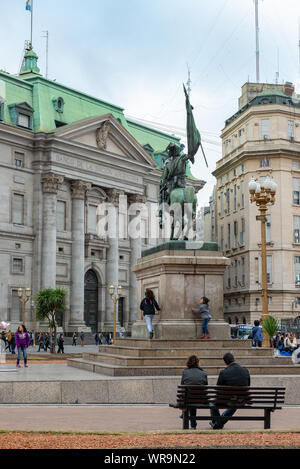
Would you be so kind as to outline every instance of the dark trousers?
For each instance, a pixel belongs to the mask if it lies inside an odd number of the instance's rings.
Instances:
[[[197,424],[197,420],[195,419],[193,419],[193,417],[195,418],[197,414],[197,409],[189,409],[189,415],[191,419],[190,422],[191,428],[196,428]]]
[[[223,413],[220,419],[216,419],[215,417],[220,417],[220,412],[218,408],[214,407],[210,409],[210,411],[211,415],[213,424],[215,424],[217,428],[221,429],[229,419],[229,418],[233,416],[237,409],[226,409]]]

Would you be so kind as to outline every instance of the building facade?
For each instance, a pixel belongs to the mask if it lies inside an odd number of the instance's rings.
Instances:
[[[222,132],[222,157],[217,163],[214,174],[217,179],[214,200],[216,214],[213,229],[220,248],[231,261],[224,279],[224,308],[226,320],[231,323],[252,323],[254,319],[259,319],[262,313],[261,298],[261,231],[260,222],[255,220],[258,212],[256,205],[250,203],[248,184],[252,177],[262,184],[266,176],[272,177],[278,186],[275,204],[269,208],[266,228],[267,250],[268,300],[270,314],[278,318],[295,318],[300,316],[300,134],[300,103],[293,95],[293,86],[289,83],[278,85],[247,83],[243,86],[239,110],[235,115],[228,119]]]
[[[36,53],[31,49],[26,53],[24,64],[19,77],[0,71],[0,188],[1,194],[0,223],[0,282],[1,290],[0,319],[10,321],[12,329],[21,322],[21,306],[18,296],[18,288],[31,288],[32,296],[26,307],[26,325],[32,329],[34,320],[34,308],[31,302],[37,292],[42,288],[61,286],[67,290],[67,311],[60,319],[60,324],[66,332],[89,330],[111,331],[113,322],[113,303],[108,294],[108,285],[123,286],[123,293],[119,303],[118,324],[129,330],[136,318],[138,302],[135,277],[131,271],[143,249],[157,243],[149,234],[149,220],[140,212],[122,214],[114,219],[117,232],[123,230],[134,217],[139,217],[141,235],[135,238],[106,236],[100,236],[97,227],[99,219],[99,206],[105,202],[117,206],[121,197],[127,209],[132,203],[150,206],[158,201],[158,190],[165,150],[170,142],[179,143],[177,138],[149,128],[125,118],[122,108],[105,102],[45,78],[39,72]],[[199,188],[195,180],[189,182]]]

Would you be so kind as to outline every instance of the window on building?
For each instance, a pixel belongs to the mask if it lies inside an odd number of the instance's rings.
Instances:
[[[237,168],[234,168],[233,173],[234,176],[237,176]]]
[[[228,154],[229,150],[229,142],[227,139],[224,143],[225,147],[225,155]]]
[[[300,242],[300,216],[293,216],[293,234],[294,232],[293,238],[293,242],[297,244],[299,244]]]
[[[224,214],[224,193],[222,192],[220,197],[222,198],[220,198],[221,202],[221,215],[223,218]]]
[[[295,303],[296,305],[300,305],[300,297],[296,297],[295,299]]]
[[[237,209],[237,186],[235,183],[233,190],[233,197],[234,207],[234,211],[238,210]]]
[[[270,296],[268,296],[268,303],[269,305],[272,304],[272,297]]]
[[[13,257],[12,262],[12,273],[23,273],[24,271],[24,262],[23,258],[19,258]]]
[[[246,134],[246,140],[249,140],[250,133],[249,131],[250,129],[249,124],[246,124],[245,128]]]
[[[288,120],[288,139],[290,139],[294,138],[294,121],[292,120]]]
[[[228,224],[227,227],[227,249],[230,249],[231,247],[231,231],[230,224]]]
[[[233,135],[232,138],[232,149],[233,151],[236,147],[236,140],[237,140],[235,135]]]
[[[300,205],[300,179],[298,178],[293,178],[293,203],[296,205]]]
[[[14,156],[15,158],[15,166],[20,167],[18,168],[24,167],[24,153],[15,152]]]
[[[266,220],[267,220],[265,224],[266,240],[267,244],[269,242],[271,242],[271,217],[270,215],[266,215]]]
[[[221,186],[223,183],[223,176],[221,176],[219,181]]]
[[[22,127],[29,128],[31,127],[31,118],[30,116],[25,114],[19,113],[18,116],[18,125]]]
[[[220,247],[221,251],[224,251],[224,226],[221,226],[221,234],[220,243]]]
[[[95,234],[97,233],[97,206],[93,205],[88,205],[88,220],[87,227],[88,233]]]
[[[292,169],[296,169],[295,170],[299,169],[299,162],[297,161],[292,161]]]
[[[231,288],[231,268],[232,267],[228,266],[227,271],[227,287],[230,288]]]
[[[244,166],[242,163],[240,166],[240,173],[242,174],[244,170]]]
[[[245,198],[244,185],[244,181],[241,181],[240,185],[241,189],[241,208],[244,208],[245,204]]]
[[[270,165],[270,160],[266,158],[265,158],[261,160],[260,161],[260,167],[262,168],[271,166]]]
[[[241,128],[238,132],[239,145],[243,144],[242,143],[242,130]]]
[[[240,245],[244,245],[245,241],[245,219],[243,218],[241,219],[241,223],[240,240]]]
[[[295,283],[296,285],[300,285],[300,256],[294,256],[294,265]]]
[[[241,266],[242,280],[242,284],[244,287],[245,283],[245,259],[243,256],[241,259]],[[244,305],[245,303],[245,297],[244,299]]]
[[[261,138],[264,139],[269,139],[270,137],[270,120],[268,119],[262,119],[261,124]]]
[[[24,224],[24,195],[20,194],[15,194],[14,192],[12,199],[12,223],[22,225]]]
[[[15,322],[20,322],[22,317],[22,306],[20,301],[18,297],[18,291],[16,290],[12,290],[11,308],[10,317],[10,321]]]
[[[267,256],[267,283],[270,284],[272,283],[272,256]]]
[[[234,260],[234,286],[237,287],[238,283],[238,260],[236,260],[238,259]]]
[[[230,174],[228,173],[226,173],[226,181],[228,182],[230,179]]]
[[[147,244],[148,242],[148,222],[146,218],[141,218],[141,237],[143,241],[144,244]]]
[[[56,220],[57,231],[65,231],[66,229],[66,202],[64,201],[57,201]]]
[[[226,202],[227,214],[231,213],[230,212],[230,190],[229,187],[226,191]]]
[[[238,233],[238,222],[236,221],[234,221],[234,225],[233,240],[233,248],[236,248],[237,247]]]

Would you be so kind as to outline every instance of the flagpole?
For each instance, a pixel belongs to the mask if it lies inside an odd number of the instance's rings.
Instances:
[[[31,0],[31,49],[33,46],[32,42],[33,36],[33,0]]]

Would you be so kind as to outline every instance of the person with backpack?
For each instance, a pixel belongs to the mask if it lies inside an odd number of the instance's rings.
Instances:
[[[211,301],[206,297],[205,296],[200,299],[200,306],[197,308],[192,308],[193,313],[200,313],[201,317],[203,321],[202,326],[202,334],[199,339],[210,339],[211,337],[208,330],[208,324],[212,316],[211,315],[209,303]]]
[[[150,339],[153,339],[153,330],[152,321],[153,317],[155,314],[155,310],[160,311],[160,308],[157,302],[156,302],[154,294],[152,290],[148,289],[146,289],[145,293],[145,297],[142,301],[140,305],[140,310],[142,310],[144,315]]]

